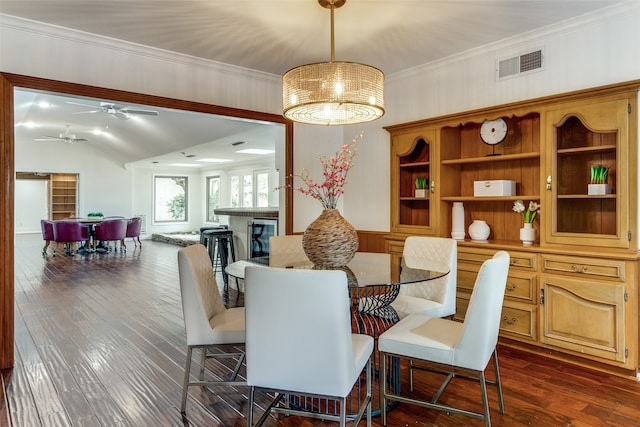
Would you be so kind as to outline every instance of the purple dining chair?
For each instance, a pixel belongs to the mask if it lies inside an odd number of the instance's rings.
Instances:
[[[139,244],[141,248],[140,234],[141,232],[142,219],[139,217],[134,217],[129,219],[127,223],[126,236],[124,236],[128,238],[132,238],[135,247]],[[124,245],[124,239],[122,243],[126,249],[126,245]]]
[[[62,220],[53,222],[53,236],[56,243],[56,252],[58,244],[63,243],[65,247],[65,254],[72,256],[76,253],[76,247],[78,241],[83,243],[82,249],[77,252],[79,253],[87,251],[86,246],[89,239],[88,231],[86,226],[76,221],[66,221]]]
[[[50,244],[54,241],[53,221],[42,219],[41,222],[41,227],[43,240],[45,241],[44,246],[42,250],[42,255],[47,255],[48,248]],[[55,245],[54,248],[53,254],[55,257],[55,249]]]
[[[127,226],[127,219],[114,219],[110,220],[104,221],[95,225],[94,232],[94,238],[93,247],[94,251],[104,249],[105,252],[111,252],[111,247],[108,242],[114,242],[113,250],[116,251],[118,242],[121,243],[120,251],[126,251],[126,245],[123,243],[126,236]],[[96,249],[96,242],[100,241],[100,247]],[[106,247],[104,246],[106,242]]]

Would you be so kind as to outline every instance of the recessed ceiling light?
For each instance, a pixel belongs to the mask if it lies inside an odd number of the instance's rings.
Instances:
[[[200,159],[196,160],[199,162],[216,163],[221,163],[233,161],[229,159],[207,158],[202,158],[204,159]]]
[[[236,151],[236,153],[249,154],[255,154],[262,155],[271,154],[275,153],[275,150],[265,149],[246,149],[242,150]]]
[[[49,108],[50,106],[50,104],[46,101],[41,101],[37,103],[37,106],[41,108]]]

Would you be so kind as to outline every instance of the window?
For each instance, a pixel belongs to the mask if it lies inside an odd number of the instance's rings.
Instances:
[[[154,176],[154,222],[183,222],[187,220],[187,200],[188,178],[185,176]]]
[[[214,210],[220,207],[220,182],[221,184],[220,176],[212,176],[207,178],[207,222],[219,222],[219,218],[214,212]]]
[[[243,196],[242,201],[242,207],[253,207],[253,175],[244,175],[242,178],[242,184],[243,182],[242,191]]]
[[[269,169],[261,169],[259,170],[249,171],[230,176],[230,198],[232,207],[267,207],[272,206],[270,203],[271,196],[270,189],[270,173]]]
[[[270,196],[269,187],[269,170],[258,170],[260,171],[255,171],[254,176],[256,190],[255,193],[255,207],[269,207],[269,194]]]

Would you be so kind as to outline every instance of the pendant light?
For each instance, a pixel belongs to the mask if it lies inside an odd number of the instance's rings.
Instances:
[[[366,122],[380,118],[384,113],[384,73],[372,66],[351,62],[336,62],[334,43],[334,9],[343,6],[347,0],[317,0],[320,5],[331,10],[331,62],[312,63],[296,67],[283,74],[283,116],[291,120],[307,124],[342,125]]]

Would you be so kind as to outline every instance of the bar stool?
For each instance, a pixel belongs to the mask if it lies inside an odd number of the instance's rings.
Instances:
[[[236,261],[233,237],[233,231],[226,229],[214,229],[203,232],[205,233],[208,243],[208,252],[212,263],[214,274],[219,271],[221,272],[223,277],[225,290],[228,289],[228,276],[225,270],[231,258],[231,263]]]
[[[203,244],[207,249],[209,246],[209,236],[206,232],[211,230],[215,230],[228,229],[228,225],[219,225],[217,226],[205,226],[200,228],[200,244]]]

